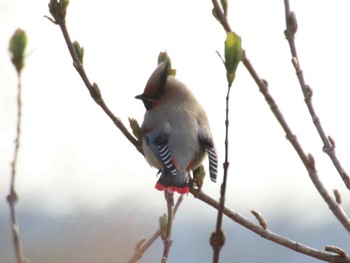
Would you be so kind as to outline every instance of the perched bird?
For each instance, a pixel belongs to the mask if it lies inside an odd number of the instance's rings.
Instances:
[[[202,162],[207,152],[209,159],[209,168],[211,180],[215,182],[217,175],[217,157],[208,121],[205,111],[188,88],[181,82],[168,74],[169,70],[169,63],[163,61],[155,70],[150,77],[146,85],[143,93],[135,97],[142,100],[146,109],[143,123],[141,128],[143,133],[143,150],[145,157],[151,166],[158,168],[161,174],[155,188],[161,191],[166,190],[183,194],[189,193],[188,172],[197,168]]]

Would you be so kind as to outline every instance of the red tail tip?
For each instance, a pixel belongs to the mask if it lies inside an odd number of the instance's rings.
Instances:
[[[172,192],[176,192],[180,194],[185,194],[189,193],[190,190],[188,186],[182,187],[178,187],[172,186],[166,187],[160,184],[161,183],[156,183],[155,188],[160,191],[162,191],[167,190]]]

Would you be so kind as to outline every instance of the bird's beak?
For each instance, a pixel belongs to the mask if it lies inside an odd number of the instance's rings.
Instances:
[[[135,99],[141,99],[141,101],[144,97],[144,94],[140,94],[140,95],[135,96]]]

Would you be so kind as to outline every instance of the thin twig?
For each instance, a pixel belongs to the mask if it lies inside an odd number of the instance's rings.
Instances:
[[[224,214],[236,222],[267,239],[301,253],[326,261],[330,261],[339,263],[350,262],[348,257],[341,256],[326,252],[313,249],[280,236],[258,225],[252,223],[240,215],[224,207]],[[272,111],[284,130],[286,130],[287,138],[292,144],[309,172],[310,177],[318,179],[316,171],[311,163],[313,164],[311,154],[308,158],[304,153],[296,138],[291,132],[283,117],[273,99],[267,90],[267,83],[259,78],[246,56],[244,54],[243,62],[250,73],[255,80],[269,105]],[[91,95],[122,132],[135,147],[138,151],[142,153],[139,143],[128,131],[118,118],[105,109],[104,103],[101,104],[100,98],[102,101],[97,85],[91,85],[79,60],[76,54],[66,29],[65,22],[60,20],[55,20],[49,19],[53,22],[60,25],[62,31],[74,62],[74,65],[81,76]],[[205,194],[198,190],[191,188],[191,193],[197,198],[217,209],[219,209],[219,203]],[[221,19],[220,22],[227,32],[231,31],[226,19]],[[217,1],[212,0],[214,5],[218,5]],[[338,216],[345,216],[340,213]],[[339,220],[344,224],[345,221]],[[219,17],[221,17],[219,12]]]
[[[229,134],[229,97],[231,86],[229,83],[226,98],[226,109],[225,132],[225,153],[224,172],[224,176],[220,191],[220,205],[218,211],[217,221],[216,228],[216,232],[212,234],[210,241],[214,251],[213,258],[213,263],[218,263],[221,249],[225,242],[225,237],[222,228],[223,211],[225,204],[225,200],[227,180],[227,176],[229,164],[229,160],[228,156],[229,148],[228,138]]]
[[[242,61],[248,71],[255,81],[274,115],[287,135],[285,136],[291,143],[308,172],[309,176],[316,188],[327,204],[333,213],[348,231],[350,233],[350,222],[349,218],[343,210],[342,208],[330,195],[319,179],[318,175],[313,163],[309,163],[309,156],[305,154],[295,135],[293,134],[273,98],[268,91],[267,82],[259,78],[259,77],[244,52]],[[297,29],[297,25],[294,13],[291,13],[289,9],[289,2],[285,0],[287,29],[285,33],[288,40],[291,44],[291,48],[292,56],[295,57],[297,63],[297,55],[294,40],[294,34]],[[326,152],[330,154],[332,160],[335,164],[339,172],[343,179],[343,180],[347,181],[347,175],[340,165],[335,156],[334,147],[334,143],[330,142],[329,138],[324,141]],[[302,85],[305,98],[311,97],[306,101],[311,112],[314,112],[311,100],[312,91],[310,94],[311,89],[305,84],[301,70],[300,70],[299,74],[301,77]],[[218,4],[216,0],[212,0],[218,17],[225,30],[231,30],[224,15]],[[313,117],[314,123],[319,123],[319,121],[315,114],[311,114]],[[321,134],[324,134],[323,129]]]
[[[10,208],[11,224],[11,228],[14,246],[15,250],[16,260],[17,263],[22,263],[26,262],[23,252],[22,246],[18,224],[17,219],[17,214],[15,209],[15,205],[18,199],[18,196],[15,190],[16,169],[17,165],[18,156],[20,143],[21,127],[22,111],[22,106],[21,93],[22,87],[21,82],[20,73],[18,73],[18,77],[17,110],[17,120],[15,144],[13,159],[11,165],[11,174],[10,189],[7,198]]]
[[[284,31],[286,38],[288,41],[292,57],[292,63],[295,69],[298,80],[303,93],[304,99],[313,122],[320,137],[324,145],[323,150],[330,158],[334,166],[338,172],[347,188],[350,190],[350,178],[342,166],[336,155],[335,150],[335,145],[334,140],[327,136],[324,130],[313,106],[312,99],[312,91],[310,87],[306,84],[301,66],[298,58],[297,51],[294,39],[298,27],[296,17],[294,13],[290,11],[290,6],[288,0],[284,0],[285,10],[286,30]]]
[[[275,233],[259,225],[253,223],[238,213],[224,207],[224,214],[229,218],[248,229],[257,234],[265,239],[269,240],[302,254],[304,254],[317,259],[329,262],[340,263],[350,263],[350,257],[346,256],[341,256],[328,252],[314,249],[305,245],[286,238]],[[218,210],[220,206],[219,202],[204,193],[200,190],[196,189],[192,187],[190,191],[192,195],[200,200]]]
[[[153,236],[146,241],[145,241],[141,247],[137,249],[135,249],[135,251],[132,257],[128,262],[129,263],[134,263],[138,261],[152,244],[153,244],[156,239],[160,237],[161,233],[159,229],[152,235]],[[178,198],[176,203],[174,207],[174,218],[184,198],[183,194],[182,196],[181,194]]]
[[[263,95],[271,110],[285,132],[286,133],[286,137],[292,145],[303,163],[308,173],[310,178],[314,184],[316,188],[333,213],[348,231],[350,233],[350,222],[349,218],[343,210],[341,206],[334,200],[328,192],[320,180],[317,172],[315,166],[315,162],[311,154],[307,155],[304,151],[302,147],[299,143],[296,136],[292,132],[289,126],[285,120],[277,105],[268,90],[267,82],[259,78],[259,77],[248,59],[244,53],[242,61],[248,71],[255,81],[258,86],[260,91]]]
[[[216,17],[226,32],[232,32],[231,28],[227,20],[227,18],[224,13],[218,1],[216,0],[212,0],[213,5],[213,9],[216,15]]]
[[[165,237],[163,240],[164,244],[162,263],[167,263],[171,246],[172,246],[173,241],[171,238],[172,232],[172,228],[174,216],[174,193],[170,193],[169,191],[165,190],[164,193],[167,204],[167,229]]]
[[[210,239],[210,243],[213,248],[214,253],[213,254],[213,263],[219,263],[220,252],[225,242],[225,238],[224,233],[222,230],[222,225],[223,211],[225,204],[225,196],[226,192],[227,176],[229,164],[228,151],[229,149],[228,144],[229,122],[229,96],[231,88],[231,82],[228,87],[226,98],[226,109],[225,132],[225,161],[223,165],[224,169],[224,175],[220,190],[220,205],[218,211],[217,219],[216,224],[216,231],[212,234]],[[213,11],[217,19],[223,27],[226,32],[231,32],[230,26],[227,20],[227,17],[222,9],[222,8],[218,1],[212,0],[213,6]]]
[[[69,50],[71,56],[73,60],[73,65],[81,77],[85,85],[89,91],[92,98],[102,109],[109,117],[117,127],[123,134],[135,147],[142,154],[142,148],[141,144],[128,130],[124,125],[120,119],[114,115],[105,103],[103,99],[99,89],[96,83],[91,83],[84,69],[83,65],[80,61],[77,55],[74,47],[68,32],[65,19],[59,19],[54,17],[54,20],[49,18],[49,20],[53,22],[59,26],[61,30],[67,46]]]

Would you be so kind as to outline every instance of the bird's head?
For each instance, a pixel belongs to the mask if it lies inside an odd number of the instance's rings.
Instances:
[[[157,106],[161,97],[162,97],[165,91],[166,82],[169,74],[169,68],[170,66],[168,62],[161,62],[151,75],[149,79],[148,80],[143,93],[134,97],[137,99],[141,99],[147,111]]]

